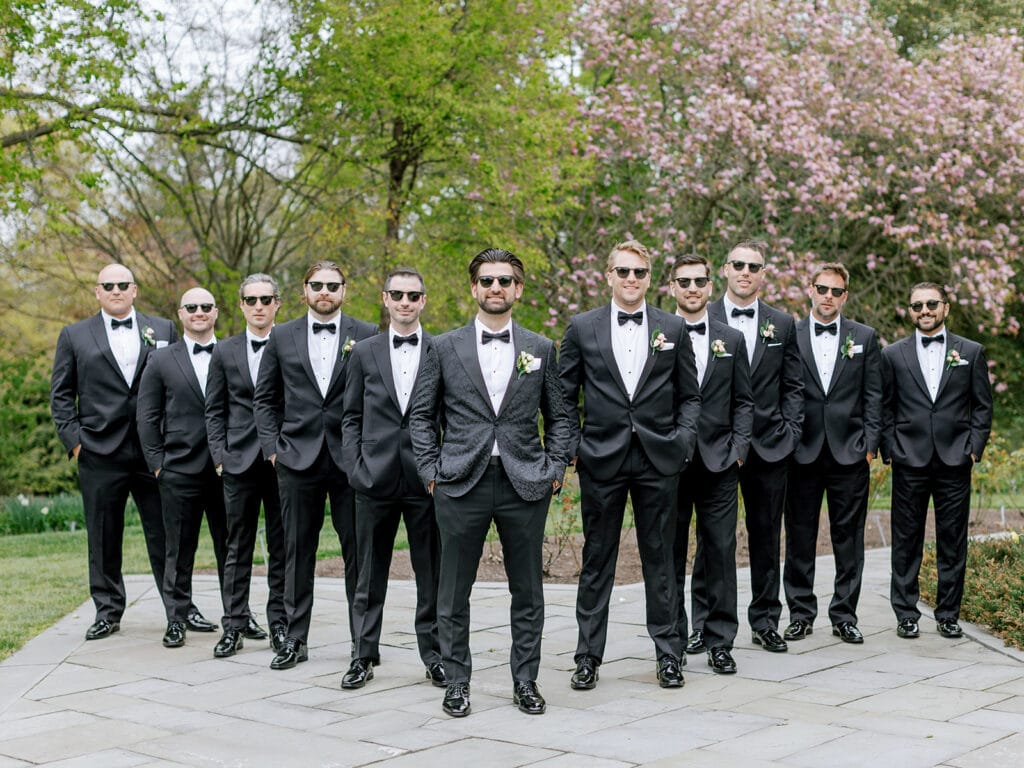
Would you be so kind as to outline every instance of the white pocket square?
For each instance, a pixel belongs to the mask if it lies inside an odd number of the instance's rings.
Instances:
[[[777,347],[782,346],[782,342],[774,342],[772,343],[768,343],[767,346],[770,347]]]
[[[668,342],[664,342],[660,348],[663,351],[668,351],[674,349],[676,343]]]
[[[535,372],[541,369],[541,358],[535,358],[527,365],[526,372]]]
[[[158,349],[164,348],[164,347],[168,346],[168,342],[164,340],[156,340],[155,344],[155,348]]]
[[[958,367],[970,365],[970,361],[965,359],[960,359],[960,360],[956,362],[954,367]]]
[[[862,354],[864,350],[863,345],[857,344],[859,345],[854,345],[851,349],[852,354],[856,355],[857,354]]]

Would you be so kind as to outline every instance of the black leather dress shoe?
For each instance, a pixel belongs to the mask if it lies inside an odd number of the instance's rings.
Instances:
[[[268,636],[267,632],[257,623],[254,617],[250,615],[245,628],[241,630],[241,634],[247,639],[256,640],[265,640]]]
[[[899,621],[897,628],[897,635],[902,638],[910,639],[919,637],[919,629],[917,621],[913,619],[907,618]]]
[[[426,667],[426,678],[430,680],[433,686],[442,688],[447,687],[447,678],[445,668],[443,662],[438,661],[430,664]]]
[[[862,644],[864,641],[863,635],[854,623],[850,622],[840,622],[833,626],[832,633],[840,638],[843,642],[854,644]]]
[[[243,635],[239,630],[233,629],[227,629],[219,640],[214,649],[214,658],[226,658],[234,655],[239,650],[243,649]]]
[[[213,632],[218,629],[218,625],[207,620],[197,609],[193,608],[187,615],[186,624],[189,630],[197,632]]]
[[[937,628],[940,635],[947,638],[959,638],[963,636],[963,632],[962,629],[956,620],[949,619],[938,621]]]
[[[287,638],[287,628],[285,624],[280,622],[276,622],[270,625],[270,644],[272,649],[276,652],[280,651],[283,647]]]
[[[304,662],[308,660],[308,649],[305,642],[297,638],[290,637],[285,640],[280,650],[271,662],[270,668],[276,670],[290,669],[298,663]]]
[[[755,645],[760,645],[766,650],[772,652],[785,652],[789,649],[787,644],[775,629],[769,628],[762,630],[753,630],[752,641]]]
[[[709,648],[707,662],[712,671],[718,674],[734,674],[737,670],[735,662],[728,649],[721,646]]]
[[[373,679],[373,666],[370,658],[357,658],[352,661],[348,670],[342,679],[341,688],[348,690],[362,688],[368,680]]]
[[[806,636],[813,634],[813,627],[811,622],[806,620],[798,619],[791,622],[785,630],[783,634],[783,639],[787,641],[803,640]]]
[[[684,683],[681,666],[675,657],[666,655],[660,658],[657,663],[657,676],[659,684],[662,688],[675,688],[682,687]]]
[[[168,623],[165,634],[162,639],[162,644],[168,648],[176,648],[181,647],[185,644],[186,630],[186,626],[183,622],[177,621],[172,621]]]
[[[468,682],[459,682],[457,683],[452,683],[447,686],[442,705],[443,711],[450,716],[458,718],[467,716],[470,712],[470,686]]]
[[[706,649],[703,632],[702,630],[694,630],[689,636],[687,640],[687,644],[685,648],[685,653],[690,654],[696,654],[703,653]]]
[[[85,634],[85,640],[89,641],[101,639],[105,638],[119,631],[119,623],[100,619],[96,621],[90,627]]]
[[[539,692],[536,682],[532,681],[514,681],[513,698],[513,702],[522,712],[532,715],[539,715],[544,713],[546,709],[546,702]]]
[[[575,690],[589,690],[595,688],[599,677],[598,667],[599,665],[596,659],[590,656],[584,656],[577,663],[576,669],[571,678],[570,683],[571,688]]]

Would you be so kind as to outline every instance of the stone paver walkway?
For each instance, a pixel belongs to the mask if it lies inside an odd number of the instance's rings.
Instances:
[[[440,710],[441,691],[426,682],[411,630],[415,592],[411,582],[392,582],[388,598],[382,664],[363,691],[340,691],[340,678],[350,662],[343,585],[339,580],[318,579],[310,661],[284,673],[269,670],[269,644],[248,641],[243,651],[227,661],[211,658],[217,635],[189,634],[186,648],[168,651],[159,644],[164,627],[160,603],[148,577],[130,579],[132,603],[120,633],[107,640],[87,643],[81,638],[93,617],[89,602],[0,665],[0,768],[41,764],[59,766],[324,766],[451,767],[624,768],[628,766],[766,766],[1019,768],[1024,762],[1024,657],[973,626],[962,641],[943,640],[926,617],[920,640],[899,640],[888,600],[888,550],[869,551],[859,625],[867,639],[862,646],[845,645],[832,636],[826,619],[819,618],[814,636],[790,645],[789,654],[770,654],[752,645],[744,619],[734,652],[740,672],[733,676],[711,675],[703,656],[689,657],[683,690],[663,690],[657,686],[652,644],[645,634],[643,592],[639,584],[614,590],[608,649],[597,689],[584,693],[568,687],[576,636],[573,586],[547,586],[547,616],[540,686],[548,702],[547,715],[531,718],[512,706],[508,666],[508,594],[503,584],[478,585],[473,594],[473,714],[462,720],[449,719]],[[219,614],[215,579],[196,578],[197,603],[211,619]],[[818,588],[833,578],[830,558],[818,559]],[[740,570],[741,610],[749,599],[749,574]],[[253,605],[266,595],[259,586]],[[819,594],[823,611],[829,595]]]

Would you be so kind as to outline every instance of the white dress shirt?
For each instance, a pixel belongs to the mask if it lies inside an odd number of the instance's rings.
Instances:
[[[392,326],[388,329],[388,345],[394,383],[401,412],[406,412],[419,367],[423,340],[421,327],[417,325],[416,329],[407,334],[397,334]],[[399,335],[405,336],[416,335],[418,343],[415,345],[404,343],[397,349],[394,345],[394,338]]]
[[[246,332],[246,350],[248,366],[252,382],[254,386],[258,378],[259,369],[265,348],[265,344],[257,351],[253,351],[252,344],[253,341],[262,342],[270,340],[270,333],[261,338],[252,333],[247,327]]]
[[[752,363],[758,340],[759,302],[756,300],[747,307],[740,307],[732,302],[727,296],[723,296],[723,305],[727,323],[744,334],[748,357],[748,363]],[[733,317],[732,312],[733,308],[744,309],[752,308],[755,315],[751,318],[744,316]]]
[[[216,344],[217,341],[215,337],[204,344],[197,341],[186,333],[183,333],[183,340],[202,392],[205,394],[209,368],[212,354],[204,352],[194,353],[194,347],[197,343],[201,346],[206,346],[210,344]]]
[[[508,343],[494,340],[482,345],[481,340],[483,330],[491,331],[477,317],[474,322],[476,343],[478,359],[493,411],[497,414],[507,389],[508,384],[514,371],[515,359],[514,345],[512,339],[512,321],[495,332],[500,333],[508,329],[510,339]],[[491,452],[492,457],[500,455],[496,439]]]
[[[115,359],[126,382],[130,385],[134,378],[142,343],[141,334],[143,330],[138,326],[138,319],[133,308],[125,319],[132,318],[132,329],[120,325],[116,330],[111,327],[111,320],[116,319],[101,309],[102,318],[108,342]]]
[[[689,325],[705,324],[705,334],[701,335],[694,331],[688,331],[696,365],[696,373],[698,388],[702,384],[708,363],[711,337],[710,339],[709,317],[706,311],[704,315],[692,323],[684,317],[684,321]],[[682,317],[682,313],[677,311],[677,315]]]
[[[812,315],[809,319],[808,328],[812,350],[819,377],[825,393],[829,391],[832,377],[837,359],[840,344],[839,331],[841,323],[839,315],[830,323],[822,323]],[[829,325],[834,323],[836,327],[836,334],[824,333],[816,334],[816,325]]]
[[[948,334],[942,326],[937,333],[945,335],[942,343],[932,343],[926,348],[921,341],[925,337],[919,330],[915,330],[915,340],[919,364],[932,401],[936,399],[942,375],[948,341]]]
[[[645,303],[638,311],[642,312],[643,319],[640,325],[630,320],[621,326],[618,321],[618,312],[626,312],[612,300],[611,305],[611,337],[613,354],[629,399],[632,399],[648,356],[649,337],[647,308]]]
[[[338,358],[339,345],[343,342],[340,338],[340,312],[323,322],[335,324],[335,333],[323,330],[315,335],[312,330],[314,322],[321,322],[314,317],[312,312],[307,312],[307,344],[310,363],[322,396],[326,397],[335,365]]]

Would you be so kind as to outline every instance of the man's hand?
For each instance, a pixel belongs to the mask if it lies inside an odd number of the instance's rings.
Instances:
[[[223,470],[223,464],[219,464],[215,467],[215,471],[218,476],[222,476]]]
[[[874,452],[868,451],[866,455],[866,459],[868,463],[872,462],[875,456]]]
[[[553,488],[553,492],[557,492],[558,491],[562,484],[558,479],[554,479],[552,483]]]
[[[435,484],[435,480],[430,480],[427,487],[428,492],[432,497],[434,493]]]
[[[276,453],[272,454],[269,458],[270,463],[274,466],[276,467]]]
[[[81,449],[81,444],[77,444],[72,450],[72,453],[73,457],[77,460],[79,456]]]
[[[154,475],[157,479],[158,478],[160,473],[161,473],[161,468],[158,468],[154,470]]]

